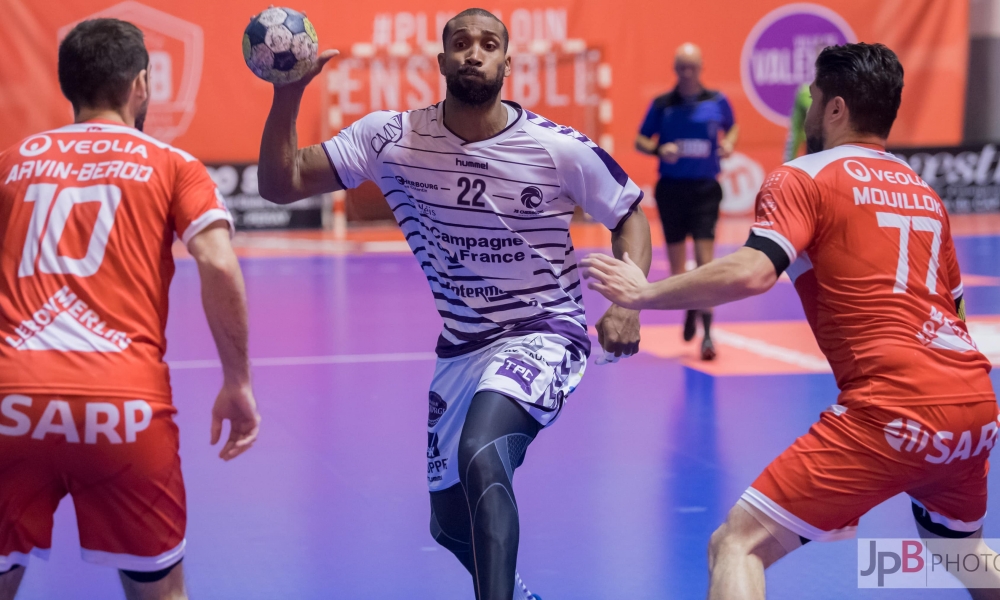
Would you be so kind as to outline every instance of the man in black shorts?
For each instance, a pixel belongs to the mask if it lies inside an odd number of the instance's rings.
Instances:
[[[702,65],[701,50],[693,44],[687,43],[679,47],[675,56],[675,66],[678,82],[674,90],[655,99],[646,116],[636,141],[636,148],[643,153],[660,156],[659,172],[661,177],[656,186],[655,196],[663,227],[672,275],[686,272],[686,237],[694,239],[696,263],[700,266],[713,260],[715,229],[723,193],[717,179],[720,169],[720,159],[731,154],[738,134],[730,104],[721,92],[705,89],[700,80]],[[702,360],[712,360],[716,354],[710,336],[711,310],[703,310],[702,315],[705,334],[701,350]],[[685,314],[684,339],[689,342],[695,335],[697,311],[691,309]]]

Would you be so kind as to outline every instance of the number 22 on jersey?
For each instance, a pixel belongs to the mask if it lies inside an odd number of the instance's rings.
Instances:
[[[122,195],[121,189],[114,185],[97,185],[85,187],[68,187],[58,191],[59,185],[46,183],[28,185],[24,201],[33,204],[27,235],[18,272],[18,277],[28,277],[36,274],[36,264],[39,272],[47,274],[60,274],[87,277],[94,275],[102,264],[110,235]],[[72,211],[77,204],[99,202],[98,214],[91,232],[85,255],[79,259],[59,255],[58,248]]]

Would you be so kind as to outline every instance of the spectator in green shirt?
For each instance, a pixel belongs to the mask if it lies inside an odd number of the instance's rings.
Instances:
[[[795,100],[790,118],[791,120],[784,155],[784,163],[799,157],[805,140],[804,122],[806,114],[812,102],[811,95],[809,89],[809,83],[804,83],[797,89]]]

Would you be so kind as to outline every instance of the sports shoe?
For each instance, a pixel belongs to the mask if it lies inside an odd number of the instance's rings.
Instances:
[[[701,359],[705,361],[710,361],[715,359],[717,354],[712,341],[707,335],[703,340],[701,350]]]
[[[515,591],[514,598],[518,600],[522,599],[527,600],[542,600],[541,597],[530,592],[517,572],[515,572]]]
[[[688,310],[686,313],[683,331],[683,340],[686,342],[691,341],[694,337],[696,333],[696,319],[698,314],[698,310]]]

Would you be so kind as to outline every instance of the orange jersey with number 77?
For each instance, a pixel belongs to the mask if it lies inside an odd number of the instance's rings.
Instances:
[[[994,400],[989,361],[979,352],[959,314],[963,287],[946,209],[937,195],[907,164],[875,145],[845,145],[791,161],[769,174],[757,197],[753,234],[773,240],[786,252],[791,264],[786,271],[793,280],[818,343],[830,363],[841,392],[839,403],[850,406],[870,404],[889,406],[952,404]]]
[[[169,285],[175,269],[170,249],[176,233],[185,243],[213,222],[224,220],[232,226],[231,218],[207,170],[194,157],[124,125],[93,120],[32,136],[0,155],[0,393],[55,394],[140,398],[171,402],[168,368],[163,361]]]

